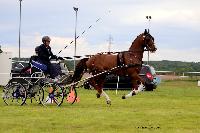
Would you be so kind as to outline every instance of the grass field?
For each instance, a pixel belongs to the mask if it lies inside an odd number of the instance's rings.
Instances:
[[[44,107],[39,105],[27,103],[27,105],[21,106],[6,106],[1,98],[0,101],[0,132],[5,133],[30,133],[34,132],[41,133],[49,132],[64,133],[131,133],[139,132],[166,133],[196,133],[200,132],[200,87],[197,87],[197,81],[166,81],[161,83],[155,91],[151,92],[143,92],[131,98],[124,100],[120,97],[125,93],[129,93],[126,91],[118,91],[117,96],[114,91],[106,91],[109,95],[112,101],[112,105],[108,106],[105,102],[105,98],[97,99],[96,96],[96,91],[90,90],[78,89],[78,94],[81,101],[70,106],[68,103],[64,102],[61,107]]]

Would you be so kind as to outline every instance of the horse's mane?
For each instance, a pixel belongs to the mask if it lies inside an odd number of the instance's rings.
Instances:
[[[145,33],[142,33],[136,37],[132,43],[133,45],[137,39]]]
[[[144,33],[142,33],[136,37],[132,43],[132,44],[129,49],[129,51],[131,51],[131,47],[132,48],[134,43],[138,40],[138,38],[142,36]]]

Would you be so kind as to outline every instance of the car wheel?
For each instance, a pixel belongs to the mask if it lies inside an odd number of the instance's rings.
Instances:
[[[148,91],[153,91],[154,87],[151,85],[145,85],[145,90]]]

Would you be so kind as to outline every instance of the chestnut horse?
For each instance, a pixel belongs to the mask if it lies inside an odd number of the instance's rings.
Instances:
[[[124,51],[117,54],[119,55],[114,55],[109,53],[105,54],[97,54],[89,58],[85,58],[80,60],[76,67],[74,74],[72,78],[73,82],[77,82],[81,79],[84,72],[88,72],[93,75],[103,72],[107,71],[110,73],[112,73],[120,76],[124,75],[128,75],[131,79],[132,85],[132,91],[128,94],[124,96],[122,96],[123,99],[127,98],[136,94],[141,90],[139,89],[138,88],[140,82],[141,86],[145,82],[140,78],[139,74],[141,69],[142,63],[143,54],[145,50],[152,52],[154,52],[157,50],[154,44],[154,39],[146,29],[145,29],[144,33],[140,34],[132,43],[128,51]],[[111,101],[108,95],[102,89],[105,79],[107,73],[104,73],[97,76],[88,80],[89,84],[93,86],[97,91],[97,98],[102,97],[100,96],[105,96],[107,104],[111,104]],[[111,69],[113,70],[112,71],[108,71]],[[112,69],[113,68],[117,68],[116,69]]]

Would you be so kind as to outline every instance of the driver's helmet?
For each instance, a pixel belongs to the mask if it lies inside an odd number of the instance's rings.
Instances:
[[[50,43],[51,40],[49,36],[43,36],[42,41],[43,43],[47,41],[49,41]]]

